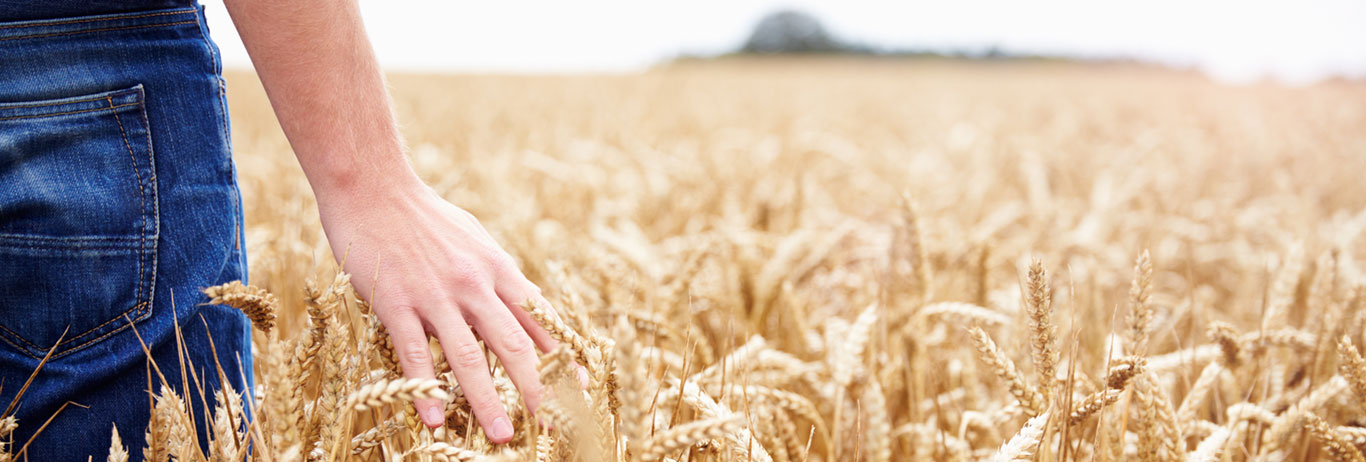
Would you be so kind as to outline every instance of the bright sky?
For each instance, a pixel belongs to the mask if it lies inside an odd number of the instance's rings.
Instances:
[[[1288,83],[1308,83],[1331,74],[1366,76],[1366,0],[1152,0],[1138,1],[1082,0],[823,0],[701,0],[667,2],[631,0],[505,0],[501,1],[437,0],[363,1],[363,16],[381,62],[390,69],[467,72],[613,72],[639,70],[681,53],[712,53],[731,50],[743,42],[755,22],[771,11],[788,7],[814,14],[839,38],[881,46],[983,49],[995,45],[1009,51],[1098,55],[1125,55],[1195,66],[1222,80],[1245,83],[1268,75]],[[213,34],[229,67],[247,67],[251,65],[220,0],[205,0]]]

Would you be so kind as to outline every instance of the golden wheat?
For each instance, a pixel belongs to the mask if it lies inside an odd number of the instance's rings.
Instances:
[[[192,421],[185,390],[157,388],[146,448],[126,448],[113,432],[110,452],[92,459],[123,460],[130,451],[156,461],[529,460],[541,462],[876,461],[900,460],[1161,461],[1359,460],[1366,440],[1366,369],[1357,350],[1366,320],[1365,235],[1366,85],[1344,81],[1306,88],[1220,86],[1188,73],[1129,66],[772,59],[669,65],[638,74],[582,76],[394,76],[391,82],[414,168],[440,194],[478,216],[555,306],[522,305],[562,346],[541,357],[540,374],[550,394],[532,416],[499,363],[490,368],[518,434],[510,444],[494,445],[484,436],[445,360],[434,381],[406,381],[383,326],[334,265],[307,185],[252,75],[229,75],[234,145],[241,175],[252,283],[205,288],[210,300],[243,310],[255,325],[256,390],[214,390],[220,402]],[[427,430],[407,402],[416,396],[447,398],[445,426]],[[24,442],[2,441],[0,461],[12,459]],[[206,427],[214,438],[200,446],[184,436]],[[17,423],[0,414],[0,440]]]

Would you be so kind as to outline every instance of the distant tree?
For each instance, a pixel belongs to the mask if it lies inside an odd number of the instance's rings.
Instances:
[[[842,44],[830,35],[816,18],[808,14],[792,10],[784,10],[769,14],[759,21],[741,50],[744,53],[827,53],[844,51]]]

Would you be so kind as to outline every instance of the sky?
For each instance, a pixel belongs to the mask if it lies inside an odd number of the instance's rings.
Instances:
[[[736,49],[763,15],[781,9],[795,9],[817,16],[832,34],[845,40],[883,47],[985,50],[993,46],[1015,53],[1132,57],[1200,69],[1217,80],[1243,84],[1269,78],[1288,84],[1307,84],[1335,75],[1366,77],[1366,0],[1157,0],[1135,1],[1081,0],[944,0],[931,2],[908,0],[700,0],[663,2],[647,0],[584,0],[576,1],[362,0],[362,15],[382,66],[397,71],[528,73],[636,72],[678,55],[717,53]],[[250,62],[220,0],[204,0],[212,32],[229,68],[250,68]]]

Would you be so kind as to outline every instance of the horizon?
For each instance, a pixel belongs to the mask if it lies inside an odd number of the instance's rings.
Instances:
[[[1366,2],[1331,0],[1241,2],[1213,0],[1192,5],[1174,0],[1157,0],[1139,5],[1096,5],[1079,0],[1044,0],[1025,5],[989,0],[887,6],[872,0],[837,2],[752,0],[655,5],[618,0],[594,0],[571,5],[540,1],[518,1],[493,4],[416,0],[360,4],[369,34],[384,69],[401,72],[538,74],[639,72],[683,56],[715,56],[737,50],[763,16],[781,10],[795,10],[815,16],[836,39],[879,49],[980,53],[995,49],[1014,55],[1034,55],[1073,59],[1125,59],[1183,69],[1195,69],[1222,83],[1249,84],[1270,81],[1288,85],[1305,85],[1338,77],[1350,79],[1366,78],[1366,27]],[[220,0],[204,2],[213,36],[222,51],[226,68],[251,69],[250,62]]]

